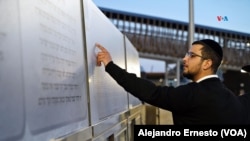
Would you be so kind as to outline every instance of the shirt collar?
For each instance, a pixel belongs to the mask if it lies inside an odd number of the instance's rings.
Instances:
[[[204,76],[206,77],[200,78],[200,79],[195,82],[198,83],[206,79],[211,78],[218,78],[218,76],[216,75],[207,75],[209,76]]]

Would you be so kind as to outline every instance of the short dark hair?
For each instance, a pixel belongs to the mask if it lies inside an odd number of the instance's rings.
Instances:
[[[209,39],[203,39],[205,40],[201,40],[193,42],[192,45],[197,44],[203,45],[202,50],[201,48],[201,53],[204,58],[207,59],[211,59],[212,61],[212,69],[214,73],[216,73],[218,69],[221,64],[223,55],[223,52],[221,47],[218,43],[213,40]]]

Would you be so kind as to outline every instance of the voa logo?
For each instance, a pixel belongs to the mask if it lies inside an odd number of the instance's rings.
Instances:
[[[220,22],[221,21],[228,21],[228,17],[226,16],[217,16],[217,20]]]

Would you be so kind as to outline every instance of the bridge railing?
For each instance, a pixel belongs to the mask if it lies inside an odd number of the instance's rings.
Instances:
[[[158,55],[163,55],[181,59],[188,50],[188,23],[181,22],[168,19],[154,17],[132,13],[115,10],[100,8],[103,13],[111,20],[115,26],[129,38],[136,48],[140,53],[147,53],[152,54],[156,59]],[[195,25],[194,40],[197,40],[207,38],[213,39],[220,43],[224,51],[224,55],[222,67],[226,69],[240,69],[243,65],[250,64],[250,34],[215,28],[212,28],[207,26]]]

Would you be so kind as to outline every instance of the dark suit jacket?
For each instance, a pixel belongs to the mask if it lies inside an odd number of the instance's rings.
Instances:
[[[239,98],[245,109],[246,110],[244,110],[247,115],[246,117],[247,121],[247,124],[250,125],[250,94],[248,93],[245,94],[241,96],[239,96]]]
[[[174,124],[179,125],[186,124],[184,125],[193,124],[235,124],[246,124],[246,114],[244,111],[244,107],[238,97],[234,94],[227,88],[223,84],[218,78],[210,78],[202,81],[198,83],[192,82],[186,85],[182,85],[177,87],[161,86],[157,86],[152,82],[148,80],[137,77],[134,73],[129,73],[112,62],[110,62],[105,68],[106,72],[108,72],[117,82],[120,85],[128,92],[143,101],[155,106],[171,111],[173,116]]]

